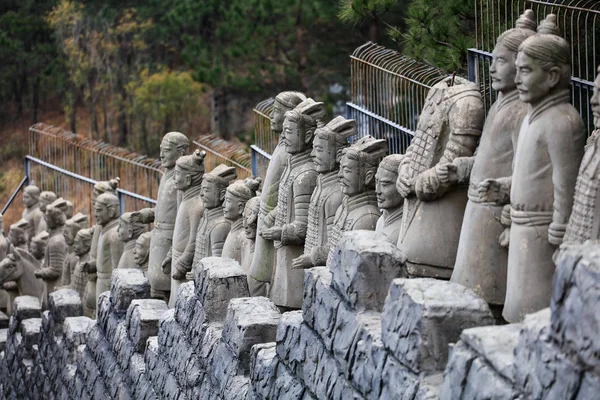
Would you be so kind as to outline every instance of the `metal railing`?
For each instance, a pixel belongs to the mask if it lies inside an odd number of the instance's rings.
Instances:
[[[200,149],[205,151],[206,155],[204,161],[205,171],[209,172],[220,164],[225,164],[236,168],[238,179],[243,179],[252,176],[253,172],[251,168],[251,154],[238,144],[231,143],[213,135],[204,135],[193,141],[193,144]]]
[[[274,105],[274,98],[269,98],[259,103],[253,108],[254,116],[255,136],[254,143],[251,147],[251,159],[252,175],[259,176],[264,179],[272,153],[277,145],[279,139],[278,135],[271,131],[271,120],[270,116]]]

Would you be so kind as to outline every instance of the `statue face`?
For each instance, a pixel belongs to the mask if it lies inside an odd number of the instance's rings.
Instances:
[[[397,191],[395,183],[398,177],[398,174],[379,167],[375,177],[376,183],[376,192],[378,207],[385,210],[389,209],[393,209],[399,206],[403,203],[403,199]]]
[[[31,195],[31,194],[26,191],[24,191],[23,196],[23,202],[26,208],[27,207],[28,208],[33,206],[37,203],[37,199]]]
[[[360,174],[360,170],[358,161],[344,156],[341,161],[340,165],[340,169],[338,175],[341,186],[341,191],[346,195],[350,196],[361,193],[362,188]]]
[[[43,242],[34,242],[32,241],[30,245],[30,252],[33,257],[38,260],[44,257],[46,248],[46,244]]]
[[[258,212],[250,207],[246,207],[244,211],[243,218],[243,225],[246,238],[253,240],[256,238],[257,225],[258,217]]]
[[[148,244],[144,241],[137,240],[133,251],[134,260],[137,265],[142,265],[146,262],[148,258],[149,248],[149,242]]]
[[[203,181],[201,185],[200,197],[204,203],[205,207],[208,209],[216,208],[222,204],[221,194],[221,190],[219,190],[218,185],[213,182]]]
[[[522,52],[519,52],[516,60],[516,67],[517,71],[515,80],[520,100],[533,106],[538,104],[549,95],[551,90],[556,85],[552,83],[550,73],[542,68],[538,60],[532,58]]]
[[[68,228],[64,229],[63,233],[64,239],[65,237],[66,244],[70,246],[74,244],[74,238],[72,230],[72,227],[66,227]]]
[[[502,92],[507,92],[516,88],[515,80],[516,72],[515,60],[516,54],[508,49],[501,43],[498,43],[495,47],[492,53],[493,59],[490,69],[490,75],[492,82],[492,88],[497,91]]]
[[[284,116],[287,109],[277,101],[275,101],[271,114],[271,131],[277,132],[281,132],[283,128]]]
[[[600,128],[600,72],[594,82],[594,88],[593,95],[590,102],[592,111],[594,118],[594,124],[596,128]]]
[[[160,157],[161,163],[164,168],[173,168],[176,164],[176,162],[180,155],[179,151],[176,146],[166,141],[162,141],[160,147]]]
[[[90,245],[83,240],[82,241],[81,237],[76,237],[74,241],[73,249],[76,255],[81,256],[87,253],[90,249]]]
[[[104,225],[108,223],[114,219],[112,209],[105,205],[97,202],[94,206],[94,217],[96,221],[100,225]]]
[[[23,244],[27,241],[23,234],[12,229],[10,229],[8,235],[8,239],[12,245],[16,247]]]
[[[336,161],[335,146],[331,146],[327,140],[323,138],[318,134],[313,141],[313,149],[311,155],[313,161],[316,167],[317,172],[321,173],[325,173],[331,171],[335,169]]]
[[[183,191],[188,189],[191,185],[191,176],[187,173],[177,166],[176,165],[173,178],[175,185],[177,189]]]
[[[56,217],[50,213],[46,211],[44,215],[44,219],[46,223],[48,228],[51,229],[57,228],[59,225],[59,218]]]
[[[120,241],[125,242],[129,241],[133,236],[133,231],[130,224],[129,224],[121,219],[120,218],[119,223],[119,224],[117,228],[117,232],[118,238]]]
[[[243,204],[241,199],[234,195],[228,192],[226,192],[224,201],[223,206],[224,217],[229,220],[234,221],[238,220],[242,215],[244,209],[243,208],[244,204]]]
[[[45,213],[46,209],[49,204],[51,204],[51,200],[50,202],[49,199],[40,198],[39,202],[40,208],[41,211]]]
[[[283,130],[281,134],[282,142],[285,147],[286,152],[290,154],[296,154],[300,152],[304,149],[304,145],[302,136],[297,122],[293,122],[286,118],[283,124]]]

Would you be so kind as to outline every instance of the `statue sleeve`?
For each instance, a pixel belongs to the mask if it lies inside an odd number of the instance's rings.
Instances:
[[[316,187],[317,177],[316,171],[302,173],[295,181],[293,185],[293,198],[288,200],[294,201],[294,220],[290,223],[282,226],[281,241],[281,245],[299,245],[304,243],[306,236],[308,221],[308,210],[312,193]]]
[[[67,248],[66,243],[59,241],[48,244],[48,265],[41,269],[39,273],[42,279],[49,280],[55,280],[60,278],[63,270],[63,266],[67,253]]]
[[[266,214],[263,220],[263,224],[264,228],[269,228],[273,227],[275,223],[275,219],[278,211],[278,207],[276,206],[275,208]]]
[[[188,241],[186,245],[185,249],[179,258],[175,266],[175,268],[181,272],[186,273],[191,271],[195,252],[195,245],[197,232],[200,220],[203,213],[203,209],[192,212],[190,218],[190,231]]]
[[[211,255],[214,257],[221,257],[222,255],[223,247],[228,234],[230,230],[230,225],[226,223],[220,223],[213,228],[210,234],[211,244]]]

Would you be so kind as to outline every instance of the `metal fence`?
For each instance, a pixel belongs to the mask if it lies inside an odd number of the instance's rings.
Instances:
[[[491,52],[499,35],[507,29],[512,28],[516,20],[525,9],[532,9],[535,13],[538,21],[543,20],[547,14],[552,13],[556,14],[560,30],[564,38],[571,44],[572,64],[572,103],[579,111],[590,133],[593,131],[593,117],[591,113],[590,104],[598,62],[596,55],[600,50],[600,2],[596,0],[477,0],[476,5],[476,49],[469,49],[469,77],[472,81],[480,83],[488,109],[495,99],[495,94],[491,87],[489,76],[489,65],[491,61]]]
[[[403,153],[409,145],[417,125],[417,121],[429,90],[434,85],[448,76],[444,71],[401,55],[396,51],[369,42],[356,49],[350,57],[351,84],[350,88],[351,98],[347,105],[347,117],[357,120],[358,136],[372,135],[377,138],[387,139],[391,153]]]
[[[243,179],[252,175],[250,154],[248,153],[243,145],[231,143],[213,135],[203,135],[192,142],[198,148],[206,152],[206,156],[204,160],[205,171],[210,171],[220,164],[225,164],[236,168],[238,179]]]
[[[254,143],[251,147],[251,155],[252,175],[259,176],[264,179],[272,153],[277,145],[279,139],[278,135],[271,131],[271,120],[270,116],[274,105],[274,98],[269,98],[257,104],[253,110],[254,114],[255,136]]]

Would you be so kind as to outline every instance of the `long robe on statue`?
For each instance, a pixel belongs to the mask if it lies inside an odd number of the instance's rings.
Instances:
[[[100,294],[110,290],[111,283],[112,271],[117,268],[123,251],[124,243],[119,240],[117,232],[119,220],[115,219],[100,228],[100,233],[97,246],[96,265],[96,272],[97,276],[96,285],[96,303]]]

